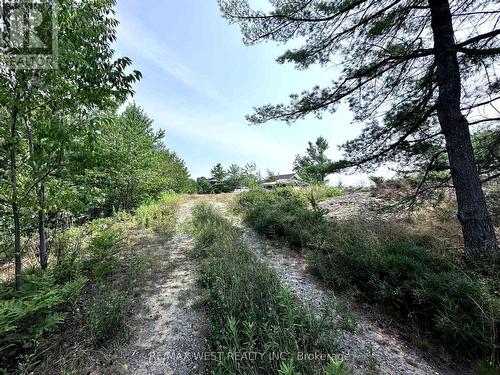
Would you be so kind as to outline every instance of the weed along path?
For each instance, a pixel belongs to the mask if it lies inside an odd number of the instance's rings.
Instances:
[[[125,373],[141,375],[151,374],[166,375],[170,374],[181,375],[199,373],[201,364],[197,359],[197,354],[203,352],[205,321],[203,314],[199,309],[194,309],[192,305],[196,295],[196,278],[194,266],[188,255],[193,245],[192,239],[181,231],[181,227],[190,217],[193,200],[181,203],[178,213],[178,222],[176,232],[172,238],[162,245],[157,246],[154,252],[155,261],[153,267],[152,276],[147,283],[134,293],[139,300],[139,309],[133,318],[130,342],[120,355]]]
[[[464,369],[454,369],[431,363],[419,349],[413,347],[400,337],[394,329],[382,327],[372,319],[364,315],[350,312],[345,303],[331,295],[306,271],[306,263],[303,257],[285,246],[263,238],[250,229],[242,226],[245,241],[257,257],[271,268],[278,276],[281,281],[301,302],[308,309],[321,319],[329,319],[328,323],[332,330],[331,337],[339,346],[339,352],[346,357],[346,361],[352,368],[354,374],[417,374],[421,375],[442,374],[468,374]]]

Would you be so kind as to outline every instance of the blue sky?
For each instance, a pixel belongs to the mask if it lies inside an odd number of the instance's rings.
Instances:
[[[212,166],[219,162],[226,166],[232,163],[243,164],[253,162],[264,172],[268,169],[279,173],[291,172],[295,154],[304,152],[308,141],[324,135],[331,145],[330,155],[334,160],[342,156],[336,147],[360,132],[359,125],[351,125],[351,115],[346,107],[341,107],[335,114],[327,115],[320,121],[312,117],[290,126],[282,123],[252,126],[247,123],[244,116],[252,111],[253,107],[269,103],[287,102],[288,95],[322,83],[326,84],[337,75],[337,67],[314,67],[307,71],[296,71],[292,65],[279,65],[275,60],[286,47],[270,43],[249,47],[244,45],[239,28],[221,17],[216,0],[192,0],[186,1],[160,0],[123,0],[118,2],[117,15],[121,23],[118,31],[117,54],[133,58],[134,68],[141,71],[144,77],[136,86],[135,102],[144,108],[155,122],[155,127],[166,130],[166,144],[184,159],[193,177],[208,175]],[[343,178],[344,182],[357,182],[359,177]],[[254,0],[257,6],[266,6],[266,0]],[[333,177],[331,182],[337,182],[339,177]]]

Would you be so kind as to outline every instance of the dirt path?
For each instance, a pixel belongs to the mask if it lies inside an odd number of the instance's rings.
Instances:
[[[204,341],[205,318],[202,312],[193,308],[192,304],[196,296],[195,273],[195,266],[189,258],[189,252],[193,245],[192,239],[181,232],[181,226],[191,216],[192,200],[182,204],[179,210],[179,221],[177,233],[167,242],[162,246],[158,246],[154,251],[154,255],[158,260],[154,266],[155,272],[147,284],[134,292],[140,303],[140,307],[133,319],[131,337],[127,346],[121,356],[121,360],[126,373],[141,375],[151,374],[166,375],[170,374],[181,375],[199,373],[201,364],[198,359],[198,355],[203,351]]]
[[[348,361],[356,374],[372,374],[376,373],[389,374],[416,374],[420,375],[441,374],[468,374],[464,369],[457,369],[431,363],[420,350],[409,344],[399,337],[397,331],[388,327],[383,327],[377,322],[360,312],[355,332],[343,331],[332,333],[333,339],[338,342],[341,353],[348,356]],[[299,254],[292,251],[286,246],[281,246],[259,236],[252,230],[242,226],[247,244],[257,257],[274,270],[283,284],[289,288],[298,298],[302,303],[319,317],[324,317],[328,307],[335,306],[331,300],[332,296],[312,276],[307,273],[305,259]]]
[[[190,218],[194,200],[183,203],[180,209],[178,230],[175,236],[161,245],[153,244],[155,256],[155,276],[145,285],[135,292],[142,306],[133,318],[131,339],[120,357],[127,374],[177,374],[181,375],[199,373],[201,364],[197,357],[203,352],[208,321],[202,312],[193,308],[191,303],[196,299],[195,266],[187,255],[194,244],[192,239],[180,231],[181,224]],[[339,352],[345,355],[355,374],[415,374],[420,375],[441,374],[446,375],[471,373],[461,368],[452,368],[448,365],[429,360],[424,353],[400,337],[397,330],[392,328],[390,322],[385,324],[362,312],[356,311],[358,316],[357,325],[355,331],[338,330],[332,331],[332,339],[339,344]],[[289,288],[304,305],[319,317],[325,317],[335,303],[334,298],[318,281],[307,272],[305,258],[280,243],[262,238],[251,229],[242,226],[245,240],[255,255],[276,272],[282,283]],[[213,201],[213,205],[230,217],[226,202]]]

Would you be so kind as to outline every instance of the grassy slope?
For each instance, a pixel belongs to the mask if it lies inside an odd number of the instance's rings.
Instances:
[[[426,229],[409,227],[395,222],[371,222],[360,219],[332,222],[328,222],[320,210],[310,210],[302,194],[289,190],[279,190],[271,193],[257,191],[241,195],[239,199],[239,209],[243,212],[246,222],[262,233],[283,236],[292,244],[306,251],[311,271],[336,290],[356,289],[367,299],[382,306],[387,310],[413,316],[418,320],[424,329],[432,329],[448,347],[476,358],[491,356],[498,341],[500,314],[499,298],[495,296],[498,286],[498,263],[490,263],[479,272],[465,266],[438,246],[443,243],[430,225]]]

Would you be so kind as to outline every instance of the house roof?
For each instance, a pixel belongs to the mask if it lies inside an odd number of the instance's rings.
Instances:
[[[286,180],[293,180],[291,179],[301,180],[301,178],[295,173],[290,173],[292,174],[288,174],[273,176],[269,179],[266,181],[270,182]]]
[[[281,180],[288,180],[293,178],[297,178],[300,179],[300,178],[297,174],[293,173],[291,174],[280,175],[276,176],[276,179]]]

